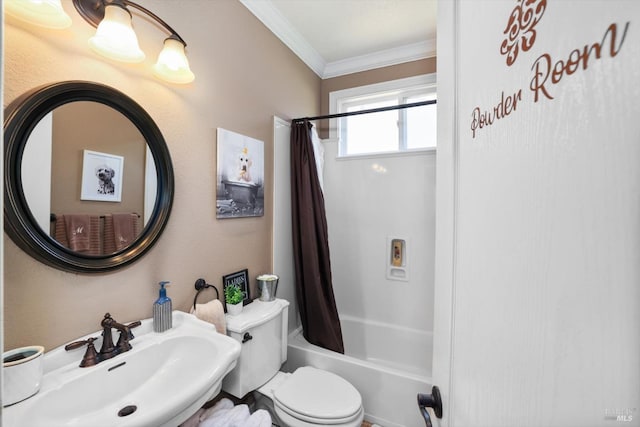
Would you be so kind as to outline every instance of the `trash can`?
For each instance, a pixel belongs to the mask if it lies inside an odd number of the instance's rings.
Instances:
[[[264,274],[257,277],[258,285],[258,290],[260,295],[259,300],[267,302],[275,300],[279,278],[277,275],[269,274]]]

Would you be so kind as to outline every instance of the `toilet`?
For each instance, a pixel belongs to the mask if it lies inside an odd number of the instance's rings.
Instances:
[[[227,315],[227,334],[242,344],[241,352],[234,369],[224,378],[222,388],[226,392],[238,398],[242,398],[249,393],[254,391],[271,403],[272,409],[284,427],[310,427],[331,425],[337,427],[361,427],[364,415],[361,395],[352,384],[334,373],[308,366],[299,368],[293,373],[280,372],[280,368],[287,358],[288,322],[288,301],[279,299],[267,302],[256,300],[244,307],[241,314],[233,316]]]

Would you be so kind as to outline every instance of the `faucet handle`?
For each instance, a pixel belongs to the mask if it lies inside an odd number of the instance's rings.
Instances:
[[[86,339],[88,340],[83,340],[70,343],[65,346],[65,350],[68,351],[77,349],[82,347],[88,344],[92,344],[96,339],[99,339],[97,337],[93,337],[91,338]]]
[[[119,354],[127,351],[131,349],[132,347],[129,341],[130,330],[127,327],[126,330],[124,330],[120,331],[120,333],[118,341],[116,345],[116,348]]]
[[[85,340],[73,342],[65,346],[65,350],[68,351],[76,349],[81,347],[87,344],[87,349],[80,363],[79,367],[87,367],[97,365],[100,361],[99,356],[95,349],[93,342],[98,338],[96,337],[92,337]]]
[[[126,325],[127,328],[129,329],[128,338],[130,340],[134,339],[135,337],[131,331],[131,329],[141,326],[141,321],[136,321]]]
[[[137,327],[141,325],[141,321],[136,321],[123,326],[125,327],[120,331],[119,338],[116,347],[119,352],[125,352],[131,349],[132,347],[129,341],[135,338],[132,332],[131,333],[131,328]]]

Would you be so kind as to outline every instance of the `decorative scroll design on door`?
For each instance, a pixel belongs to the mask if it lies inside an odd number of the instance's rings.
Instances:
[[[506,62],[509,67],[515,62],[520,51],[526,52],[532,47],[535,42],[537,33],[535,27],[542,17],[546,9],[546,0],[519,0],[519,4],[515,7],[510,16],[504,34],[508,36],[502,43],[500,47],[500,53],[506,56]]]

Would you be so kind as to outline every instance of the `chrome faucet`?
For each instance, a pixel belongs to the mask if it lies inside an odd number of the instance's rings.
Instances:
[[[141,325],[140,321],[133,322],[127,325],[120,324],[111,317],[110,313],[106,313],[101,323],[103,341],[100,351],[96,352],[93,342],[98,338],[94,337],[86,340],[74,342],[65,346],[65,350],[69,351],[83,346],[87,343],[87,349],[79,367],[84,367],[93,366],[103,361],[130,350],[132,347],[129,341],[135,338],[130,329]],[[113,344],[112,329],[116,329],[120,331],[120,335],[116,345]]]

